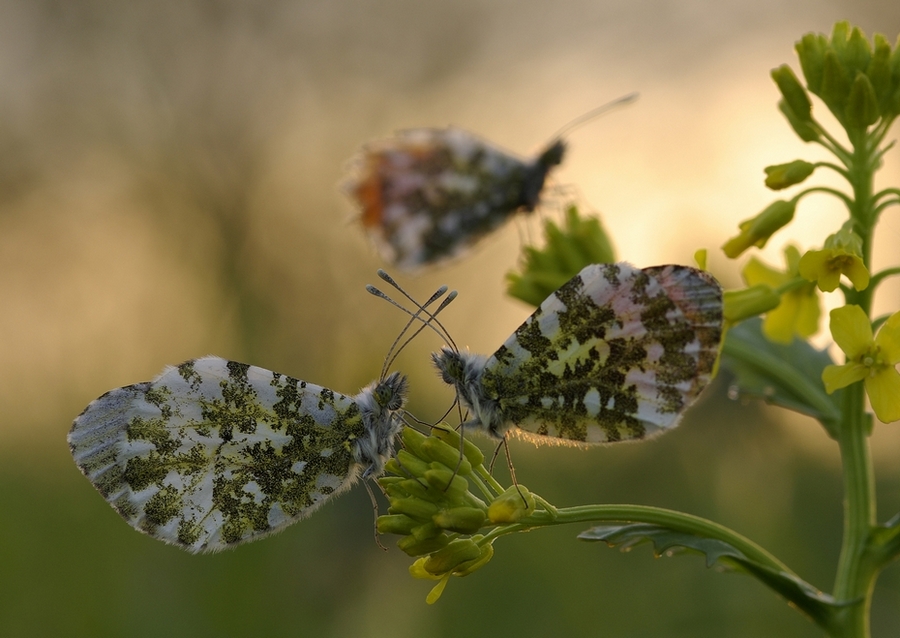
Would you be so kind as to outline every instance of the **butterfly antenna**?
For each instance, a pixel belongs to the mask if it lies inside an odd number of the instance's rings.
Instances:
[[[428,321],[424,320],[420,316],[423,312],[430,316],[432,315],[424,309],[429,305],[442,296],[447,290],[447,286],[441,286],[423,305],[415,304],[419,309],[414,313],[404,307],[392,299],[380,290],[372,285],[367,285],[366,289],[369,293],[381,298],[410,315],[410,319],[397,336],[389,349],[382,369],[381,378],[384,378],[391,363],[394,359],[399,351],[397,347],[398,344],[416,320],[422,321],[425,325],[429,325]],[[444,339],[445,335],[438,332],[439,336]],[[400,347],[400,351],[404,347],[408,341]],[[453,294],[454,299],[457,295]]]
[[[459,401],[457,396],[454,401],[445,412],[437,421],[436,423],[440,423],[444,421],[458,404]],[[460,413],[460,421],[462,417]]]
[[[556,132],[550,139],[557,140],[581,125],[603,114],[636,101],[639,96],[638,92],[633,92],[592,109],[570,121]]]
[[[424,323],[437,325],[442,332],[437,333],[452,346],[454,350],[458,350],[447,329],[428,312],[425,308],[430,304],[431,300],[425,304],[420,304],[407,293],[388,273],[381,269],[376,272],[378,276],[397,290],[424,314],[430,319],[426,322],[420,318],[418,319]],[[379,291],[373,292],[368,285],[367,289],[371,293],[380,296],[410,315],[416,317],[419,313],[414,314]],[[457,292],[453,291],[447,297],[451,300],[456,297]],[[445,301],[441,306],[438,311],[442,310],[449,301]],[[432,327],[433,331],[438,329]]]
[[[458,295],[457,291],[451,291],[434,312],[430,314],[430,319],[424,323],[397,348],[387,365],[388,370],[403,349],[419,334],[428,327],[432,327],[432,322],[436,322],[435,317],[455,299]],[[444,333],[438,332],[444,338],[452,344],[452,340],[444,329]],[[421,319],[418,311],[413,317]],[[410,324],[413,320],[414,319],[410,319]]]
[[[404,410],[401,417],[403,421],[406,426],[414,428],[413,423],[425,427],[429,428],[433,428],[435,425],[420,419],[413,414],[407,410]]]

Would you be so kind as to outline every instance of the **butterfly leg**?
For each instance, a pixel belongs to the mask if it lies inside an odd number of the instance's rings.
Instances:
[[[374,517],[374,539],[376,543],[382,550],[386,551],[389,549],[380,542],[377,522],[379,515],[379,509],[377,501],[368,479],[364,479],[363,483],[370,498],[373,507]]]

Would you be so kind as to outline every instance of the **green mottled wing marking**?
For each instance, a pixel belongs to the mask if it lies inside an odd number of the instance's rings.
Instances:
[[[114,390],[97,399],[75,420],[68,439],[77,465],[111,504],[134,527],[163,541],[178,544],[191,551],[212,551],[265,535],[311,513],[321,503],[350,486],[361,469],[352,443],[365,433],[359,405],[350,397],[267,370],[208,356],[167,370],[155,380]]]
[[[519,427],[519,432],[576,442],[608,442],[642,438],[675,425],[681,414],[709,382],[721,336],[722,302],[720,285],[703,271],[681,266],[664,266],[639,270],[627,264],[590,265],[551,296],[539,308],[486,363],[482,379],[485,397],[498,403],[501,420]]]

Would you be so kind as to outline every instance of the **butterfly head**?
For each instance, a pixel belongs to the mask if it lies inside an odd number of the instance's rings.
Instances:
[[[566,144],[563,140],[557,139],[528,166],[523,180],[519,205],[523,210],[530,211],[534,210],[537,205],[548,174],[552,168],[560,164],[565,154]]]
[[[443,347],[440,352],[432,353],[432,359],[435,366],[438,370],[445,384],[459,386],[464,385],[465,363],[462,356],[459,352],[447,347]]]
[[[377,383],[373,389],[372,396],[376,405],[383,410],[391,412],[400,410],[404,405],[408,388],[408,378],[404,375],[398,372],[393,372],[383,380]]]
[[[405,403],[408,386],[408,378],[397,371],[361,390],[355,398],[362,414],[365,430],[364,435],[355,441],[356,448],[354,454],[357,461],[367,466],[363,474],[364,477],[378,476],[383,470],[384,465],[393,453],[395,439],[403,427],[402,409]]]
[[[498,437],[503,436],[496,428],[500,426],[497,400],[487,395],[482,384],[482,378],[487,361],[487,357],[477,354],[459,351],[444,347],[441,351],[432,354],[432,359],[444,382],[454,387],[461,402],[470,412],[472,418],[463,425],[483,431]]]
[[[566,148],[566,144],[562,139],[558,139],[539,155],[536,164],[544,168],[545,171],[549,170],[550,168],[561,164],[565,154]]]

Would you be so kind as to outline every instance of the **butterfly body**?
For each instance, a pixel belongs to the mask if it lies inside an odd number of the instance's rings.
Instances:
[[[507,221],[515,212],[535,210],[549,170],[561,163],[565,150],[565,143],[557,139],[535,158],[527,160],[514,156],[457,127],[412,129],[398,132],[394,137],[365,145],[356,161],[357,175],[347,184],[347,190],[361,210],[361,221],[386,260],[408,270],[437,263],[456,256]]]
[[[675,426],[685,409],[693,402],[711,378],[722,330],[722,301],[720,285],[703,271],[681,266],[664,266],[640,270],[627,264],[590,265],[542,303],[490,358],[446,348],[432,357],[445,382],[454,386],[472,416],[465,426],[502,438],[509,431],[527,438],[536,436],[543,442],[570,443],[601,443],[644,438]]]
[[[350,396],[260,368],[215,357],[204,357],[169,368],[152,381],[111,390],[90,404],[75,420],[67,438],[76,464],[106,499],[133,528],[192,552],[214,551],[265,536],[309,515],[327,500],[349,488],[359,476],[380,475],[402,425],[400,416],[407,387],[407,378],[396,372]]]

